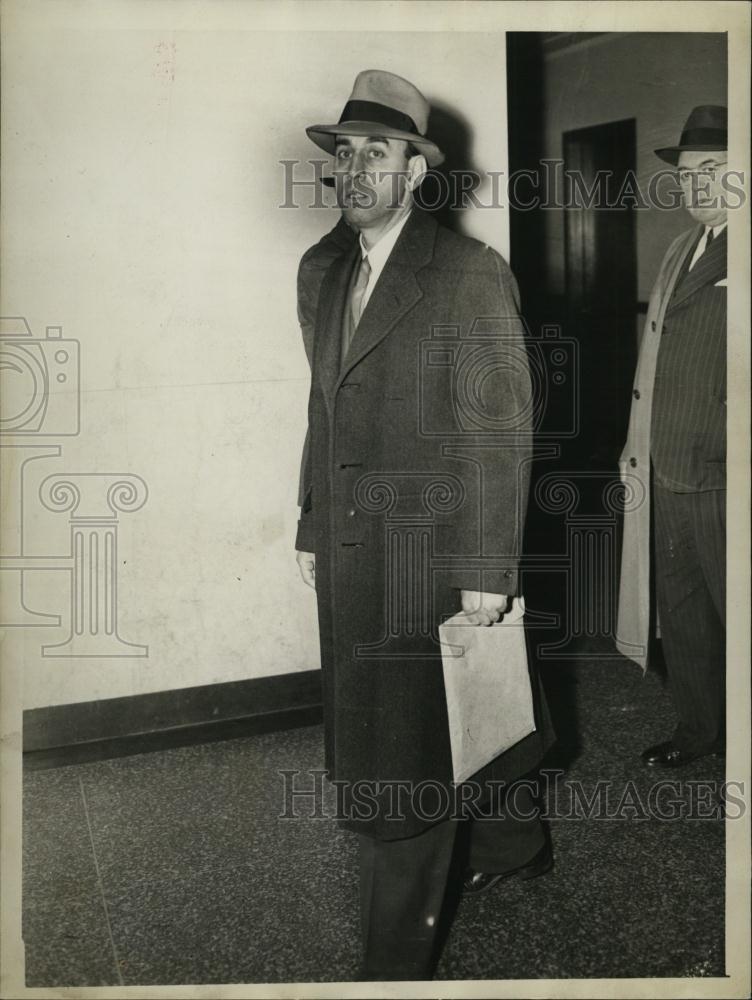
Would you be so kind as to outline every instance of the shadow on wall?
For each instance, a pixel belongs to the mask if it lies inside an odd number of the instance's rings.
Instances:
[[[434,216],[439,223],[456,232],[461,233],[464,211],[459,208],[453,208],[456,176],[463,175],[466,179],[466,191],[476,191],[480,184],[479,172],[472,159],[473,133],[472,127],[466,118],[443,102],[431,100],[431,111],[429,129],[429,136],[445,154],[445,162],[432,170],[422,183],[416,197],[416,203]]]

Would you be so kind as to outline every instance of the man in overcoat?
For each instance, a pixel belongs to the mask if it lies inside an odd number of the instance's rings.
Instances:
[[[627,488],[617,636],[619,650],[646,668],[650,633],[652,570],[660,636],[678,725],[671,737],[645,749],[642,759],[648,766],[674,768],[724,750],[725,685],[726,326],[727,208],[730,193],[724,184],[727,156],[727,115],[724,107],[704,106],[693,109],[676,146],[655,150],[658,156],[677,167],[685,205],[696,224],[673,241],[666,254],[652,292],[635,376],[628,439],[619,464]]]
[[[514,279],[502,257],[485,245],[449,232],[413,205],[413,193],[428,167],[441,163],[442,153],[426,135],[429,104],[413,84],[393,74],[369,69],[360,74],[338,123],[307,128],[311,140],[333,155],[338,201],[347,223],[359,232],[359,240],[334,260],[321,283],[314,331],[309,419],[310,446],[296,547],[303,580],[316,588],[321,649],[326,765],[342,796],[342,824],[359,835],[363,979],[430,979],[436,933],[458,826],[438,623],[464,609],[478,627],[496,622],[518,587],[518,566],[527,495],[530,455],[531,389]],[[536,767],[552,736],[545,719],[537,730],[474,776],[483,801],[499,807],[473,823],[466,892],[486,890],[507,876],[534,877],[551,867],[550,849],[528,786],[518,785],[514,802],[488,780],[507,784]]]

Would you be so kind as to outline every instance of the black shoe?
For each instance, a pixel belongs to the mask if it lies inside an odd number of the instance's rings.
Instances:
[[[488,873],[476,871],[471,868],[467,869],[463,879],[463,895],[477,895],[490,889],[503,880],[513,876],[523,880],[527,880],[538,877],[550,871],[553,865],[553,858],[550,844],[546,843],[531,860],[516,868],[500,873]]]
[[[684,766],[698,759],[709,756],[725,756],[724,751],[715,751],[695,752],[681,749],[668,740],[664,742],[647,748],[641,755],[642,761],[650,767],[675,768]]]

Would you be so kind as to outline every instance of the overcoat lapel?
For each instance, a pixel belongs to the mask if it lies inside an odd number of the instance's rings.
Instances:
[[[319,361],[319,369],[329,405],[341,382],[352,368],[390,333],[401,319],[420,299],[423,293],[415,273],[432,260],[437,228],[436,222],[424,212],[414,209],[395,245],[364,310],[343,365],[340,367],[341,331],[349,281],[359,250],[359,245],[334,266],[331,285],[327,292],[329,303],[323,314],[321,331],[322,351]]]
[[[726,275],[727,267],[727,247],[726,228],[713,241],[710,247],[699,258],[692,269],[686,273],[675,289],[668,309],[674,309],[703,286],[709,283],[713,283]]]
[[[363,313],[352,341],[341,372],[342,377],[380,342],[387,336],[402,317],[422,296],[422,290],[416,278],[416,272],[432,260],[437,226],[432,218],[419,210],[414,209],[390,255]]]
[[[342,322],[350,281],[356,262],[361,253],[358,241],[355,246],[332,265],[321,291],[321,307],[317,321],[317,327],[314,339],[315,356],[314,365],[314,373],[322,385],[327,406],[330,406],[333,387],[337,383],[340,373]]]

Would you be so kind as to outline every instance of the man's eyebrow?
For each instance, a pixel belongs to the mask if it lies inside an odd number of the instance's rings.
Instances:
[[[382,136],[365,136],[367,142],[380,142],[388,145],[390,141],[388,137]],[[350,137],[342,135],[342,136],[335,136],[335,145],[352,145]]]

